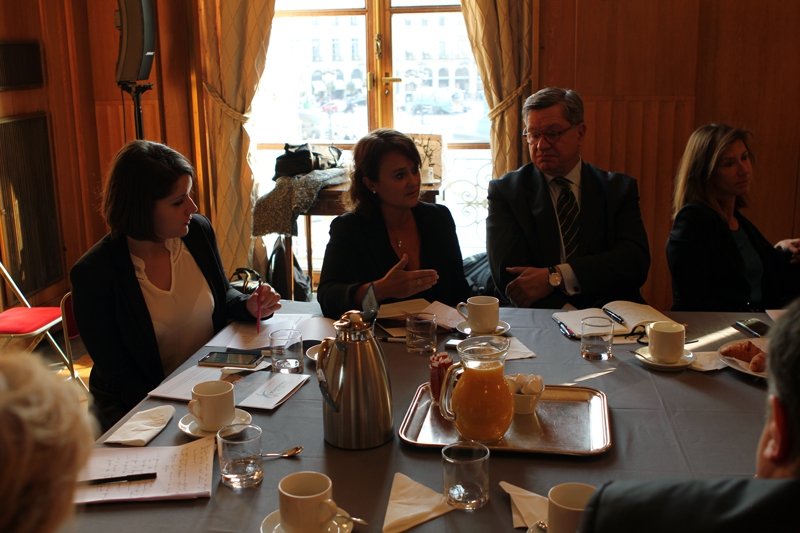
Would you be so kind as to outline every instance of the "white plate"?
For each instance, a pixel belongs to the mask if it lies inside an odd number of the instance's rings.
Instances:
[[[260,529],[261,533],[284,533],[285,531],[280,524],[280,511],[276,510],[267,516],[262,523]],[[353,522],[340,517],[335,517],[326,531],[329,533],[350,533],[353,528]],[[351,516],[344,510],[338,507],[338,513],[345,516]]]
[[[499,321],[498,326],[493,333],[489,333],[475,334],[475,336],[489,335],[502,336],[510,330],[510,325],[503,321]],[[461,333],[469,336],[471,333],[471,329],[469,326],[467,321],[461,321],[455,328]]]
[[[767,338],[752,338],[750,339],[738,340],[727,343],[721,346],[717,351],[719,359],[728,366],[738,371],[758,377],[764,378],[768,378],[767,372],[753,372],[748,369],[749,364],[731,357],[724,356],[719,352],[725,348],[732,345],[744,342],[747,340],[751,341],[754,345],[763,351],[767,352]]]
[[[194,438],[201,438],[216,435],[216,432],[210,432],[200,429],[199,424],[196,418],[193,414],[189,413],[181,418],[178,425],[180,430],[187,435]],[[252,420],[251,415],[244,410],[236,408],[235,411],[235,418],[232,424],[240,423],[241,424],[249,424]]]
[[[687,367],[697,359],[689,350],[684,350],[684,355],[675,363],[663,363],[657,362],[651,358],[649,351],[649,347],[643,347],[634,352],[637,359],[641,361],[644,365],[656,370],[667,371],[677,371],[682,370]]]
[[[305,353],[306,357],[315,362],[317,361],[319,351],[321,344],[318,344],[318,345],[310,347]]]

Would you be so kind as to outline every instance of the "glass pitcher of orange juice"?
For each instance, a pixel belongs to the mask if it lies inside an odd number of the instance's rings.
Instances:
[[[491,442],[500,439],[510,427],[514,413],[513,398],[504,380],[504,362],[511,341],[505,337],[489,336],[469,338],[461,342],[457,349],[462,361],[449,367],[442,386],[440,400],[440,411],[443,417],[453,422],[460,435],[465,439],[481,442]],[[459,381],[454,385],[455,379],[460,373]]]

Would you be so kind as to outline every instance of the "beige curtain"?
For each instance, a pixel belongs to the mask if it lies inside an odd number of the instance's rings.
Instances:
[[[254,181],[248,158],[250,139],[244,127],[257,86],[265,66],[266,56],[274,10],[275,0],[200,0],[199,7],[203,78],[206,116],[212,174],[212,191],[214,202],[213,221],[224,266],[227,273],[252,262],[251,216],[255,200]]]
[[[498,177],[507,172],[516,169],[528,160],[521,136],[522,129],[521,110],[524,99],[532,93],[533,58],[532,53],[534,0],[461,0],[462,10],[473,53],[483,82],[486,100],[490,110],[488,115],[492,125],[490,137],[493,165],[493,177]]]

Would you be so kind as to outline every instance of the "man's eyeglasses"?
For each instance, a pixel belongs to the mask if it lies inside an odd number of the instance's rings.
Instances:
[[[549,144],[556,144],[566,132],[576,127],[579,124],[575,124],[561,131],[550,131],[543,133],[528,131],[527,127],[524,129],[522,135],[530,145],[537,145],[543,136]]]
[[[646,345],[650,342],[646,334],[646,325],[641,324],[634,327],[632,331],[628,334],[624,336],[624,339],[628,341],[635,341],[639,344]]]

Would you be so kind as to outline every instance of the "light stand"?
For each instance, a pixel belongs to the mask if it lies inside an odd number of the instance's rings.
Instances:
[[[141,103],[141,94],[152,88],[152,83],[141,84],[137,84],[134,82],[122,82],[118,82],[119,87],[130,94],[133,100],[134,108],[134,115],[136,135],[136,139],[142,140],[144,139]]]

